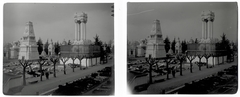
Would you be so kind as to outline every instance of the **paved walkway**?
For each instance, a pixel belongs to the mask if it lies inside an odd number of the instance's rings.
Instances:
[[[57,76],[55,79],[52,74],[51,74],[49,79],[47,80],[44,75],[43,79],[44,80],[34,84],[28,84],[22,89],[21,93],[19,93],[17,94],[24,95],[36,95],[38,93],[40,94],[50,90],[58,87],[58,85],[65,84],[67,82],[69,82],[85,76],[102,69],[105,67],[109,66],[113,66],[114,63],[113,60],[109,60],[107,64],[103,64],[91,67],[90,67],[87,69],[83,70],[79,70],[79,68],[75,68],[75,72],[73,72],[72,73],[71,68],[69,72],[68,70],[66,75],[63,74],[63,72],[60,72],[56,74]],[[39,76],[38,78],[28,79],[28,81],[33,80],[40,80]]]
[[[201,71],[198,70],[198,67],[193,65],[194,66],[193,71],[193,73],[190,73],[190,70],[184,70],[183,72],[183,76],[180,76],[180,74],[178,71],[175,75],[175,77],[174,79],[170,73],[169,76],[170,80],[166,80],[163,82],[155,83],[150,85],[146,91],[142,91],[141,93],[146,94],[154,94],[161,93],[162,89],[165,89],[174,87],[184,85],[186,83],[196,80],[201,79],[224,69],[232,66],[233,65],[237,65],[237,61],[234,62],[230,63],[226,63],[225,61],[225,64],[215,65],[215,67],[206,69],[208,68],[205,67],[207,66],[203,66]],[[130,88],[132,91],[135,86],[143,84],[148,82],[148,76],[143,76],[145,77],[136,78],[132,83],[130,86]],[[161,76],[153,77],[153,81],[156,80],[162,79],[166,79],[166,75]]]

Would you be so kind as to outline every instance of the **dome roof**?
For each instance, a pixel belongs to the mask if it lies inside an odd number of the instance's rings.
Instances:
[[[49,49],[54,48],[54,45],[52,39],[51,42],[48,47]]]
[[[62,45],[67,45],[67,41],[66,43],[65,39],[62,43]]]

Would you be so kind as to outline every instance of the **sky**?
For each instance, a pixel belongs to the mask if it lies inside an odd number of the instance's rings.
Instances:
[[[238,37],[237,35],[238,27],[237,23],[238,19],[237,12],[238,12],[237,7],[237,3],[235,2],[208,2],[181,2],[183,3],[175,2],[169,3],[168,1],[163,3],[127,3],[127,36],[128,40],[133,41],[138,41],[147,38],[150,34],[153,22],[156,19],[160,20],[161,30],[162,28],[163,39],[169,37],[171,42],[175,38],[180,38],[180,40],[185,40],[189,41],[190,39],[201,38],[202,26],[201,15],[202,11],[206,11],[210,10],[215,13],[215,18],[213,24],[213,37],[221,40],[222,33],[225,33],[227,38],[231,41],[236,42]]]
[[[93,40],[91,41],[94,42],[94,38],[97,34],[102,41],[108,43],[108,41],[114,39],[114,17],[111,16],[112,12],[111,13],[113,3],[97,3],[99,4],[91,3],[73,3],[75,4],[67,3],[14,3],[6,3],[4,5],[3,14],[4,18],[3,22],[4,39],[4,43],[7,43],[20,40],[22,38],[24,31],[26,22],[30,21],[33,22],[33,26],[36,39],[36,42],[40,37],[44,44],[48,40],[50,41],[51,39],[55,42],[59,41],[61,44],[64,39],[67,41],[69,40],[73,41],[75,33],[74,15],[77,11],[78,13],[85,12],[88,16],[86,27],[87,39]]]

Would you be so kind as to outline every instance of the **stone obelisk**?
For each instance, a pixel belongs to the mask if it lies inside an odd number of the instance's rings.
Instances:
[[[20,49],[18,59],[30,60],[34,60],[39,59],[39,56],[37,48],[38,47],[36,41],[34,32],[33,27],[33,26],[32,22],[28,21],[30,22],[27,22],[25,26],[25,30],[23,35],[23,39],[20,44]]]
[[[159,20],[155,20],[153,24],[151,33],[149,38],[148,39],[147,47],[146,49],[146,53],[145,57],[147,57],[151,56],[153,58],[157,58],[166,57],[166,54],[164,46],[165,44],[163,42],[162,33],[161,29],[160,22]]]

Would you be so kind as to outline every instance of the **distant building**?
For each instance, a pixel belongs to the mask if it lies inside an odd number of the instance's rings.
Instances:
[[[175,45],[175,53],[177,54],[182,53],[182,47],[179,37],[178,40]]]
[[[66,41],[65,42],[65,38],[64,41],[60,44],[63,45],[68,45]]]
[[[52,39],[51,42],[48,47],[48,55],[55,55],[55,49]]]
[[[4,45],[3,48],[3,58],[5,59],[9,59],[10,57],[10,49],[12,46],[12,44],[10,43],[8,43]]]
[[[127,44],[127,55],[129,58],[132,57],[136,57],[137,55],[137,45],[139,45],[135,43],[137,42],[130,42],[130,40]]]
[[[19,55],[19,50],[20,42],[19,41],[17,42],[13,42],[13,46],[10,48],[10,58],[13,59],[17,59]]]

